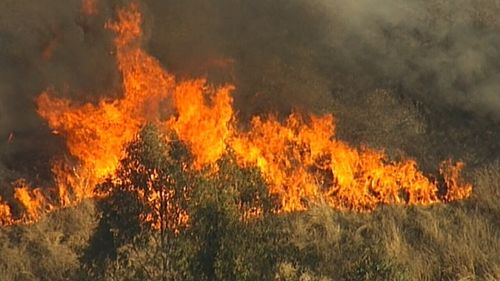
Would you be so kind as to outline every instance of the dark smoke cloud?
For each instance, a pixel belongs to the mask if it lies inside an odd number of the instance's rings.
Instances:
[[[432,170],[438,162],[449,157],[463,160],[472,165],[500,155],[500,145],[497,140],[500,136],[500,86],[500,50],[496,47],[500,40],[500,22],[496,16],[500,11],[500,6],[491,0],[471,1],[437,0],[400,1],[394,0],[371,1],[329,0],[267,0],[245,1],[223,0],[195,0],[181,1],[167,0],[163,1],[148,1],[151,36],[147,48],[175,73],[189,76],[208,75],[210,81],[230,81],[236,84],[236,105],[243,120],[256,113],[276,112],[286,115],[292,109],[318,113],[333,111],[337,118],[339,137],[355,144],[367,144],[373,147],[404,151]],[[234,59],[234,65],[224,71],[209,62],[215,58]]]
[[[370,75],[390,80],[401,85],[405,94],[417,95],[429,102],[443,102],[466,110],[500,119],[500,49],[496,46],[500,44],[500,22],[497,16],[500,11],[500,6],[497,1],[433,0],[405,1],[392,0],[374,1],[369,0],[349,1],[324,1],[336,18],[332,22],[338,31],[329,35],[333,46],[345,59],[342,64],[354,69],[361,69]]]
[[[287,113],[291,108],[314,110],[322,108],[329,95],[330,81],[328,74],[321,69],[321,63],[326,53],[323,28],[330,20],[318,5],[312,5],[307,1],[258,0],[254,1],[212,0],[206,1],[196,0],[182,1],[147,1],[151,23],[151,39],[148,45],[149,50],[157,57],[172,71],[183,76],[208,76],[210,81],[230,82],[236,84],[236,103],[242,117],[247,117],[256,113],[270,112]]]
[[[256,113],[274,112],[286,114],[293,109],[327,113],[340,96],[364,99],[364,94],[380,88],[387,88],[396,93],[425,103],[432,109],[434,105],[468,111],[475,115],[500,118],[500,51],[497,47],[500,42],[500,22],[497,18],[500,8],[495,0],[427,0],[409,1],[387,0],[376,1],[364,0],[351,1],[343,0],[144,0],[145,11],[146,49],[163,63],[165,67],[182,78],[205,76],[214,83],[233,83],[237,86],[235,101],[240,116],[244,120]],[[47,87],[53,87],[59,95],[81,102],[95,102],[100,96],[120,96],[120,77],[113,57],[112,34],[103,28],[105,22],[114,15],[114,9],[129,1],[97,0],[99,13],[91,18],[81,15],[81,0],[3,0],[0,5],[0,162],[9,169],[34,175],[39,172],[36,167],[49,167],[46,162],[61,151],[63,140],[53,136],[35,112],[34,98]],[[7,140],[13,131],[16,139],[8,145]]]
[[[326,94],[333,84],[342,82],[333,80],[338,73],[347,73],[357,76],[365,76],[384,83],[401,89],[401,93],[427,102],[444,104],[500,119],[500,51],[497,47],[500,42],[500,21],[497,16],[500,8],[496,1],[434,0],[403,1],[397,0],[374,1],[370,0],[353,1],[299,0],[285,1],[275,0],[239,1],[217,0],[202,1],[198,0],[178,1],[148,1],[153,20],[151,50],[169,66],[180,72],[187,70],[192,71],[198,63],[200,72],[213,57],[227,57],[235,60],[234,72],[237,82],[244,111],[253,105],[279,110],[294,107],[318,108],[324,104]],[[251,98],[262,99],[263,103],[249,102]]]
[[[48,162],[54,155],[61,151],[62,140],[55,138],[36,114],[34,100],[39,93],[51,86],[58,94],[80,101],[91,101],[104,93],[115,94],[119,79],[112,54],[111,37],[103,28],[106,8],[101,16],[90,19],[82,17],[80,10],[81,1],[53,0],[30,1],[26,0],[0,1],[0,152],[1,162],[11,170],[32,175],[47,174]]]

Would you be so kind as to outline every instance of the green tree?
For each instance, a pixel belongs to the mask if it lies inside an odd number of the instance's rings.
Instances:
[[[110,249],[105,249],[104,258],[114,262],[111,266],[118,275],[126,274],[119,269],[135,272],[130,274],[130,280],[145,278],[149,280],[167,280],[168,276],[176,275],[173,262],[177,236],[186,228],[186,209],[189,198],[196,181],[196,175],[189,168],[192,158],[184,144],[178,140],[174,134],[162,134],[156,127],[149,125],[142,130],[136,140],[129,144],[126,150],[127,156],[121,161],[115,177],[110,179],[100,186],[99,190],[109,195],[100,203],[103,216],[100,225],[100,230],[95,240],[96,246],[105,244],[112,245]],[[92,253],[88,258],[96,257],[96,253]],[[124,268],[120,260],[128,264]],[[125,280],[124,276],[117,276],[121,280]],[[98,242],[104,238],[106,241]]]
[[[93,260],[99,270],[90,271],[93,279],[116,280],[243,280],[268,279],[274,277],[274,267],[278,254],[271,242],[278,228],[270,227],[270,222],[277,205],[274,197],[269,194],[266,184],[257,169],[240,167],[233,156],[228,155],[201,171],[191,170],[193,159],[185,146],[173,133],[163,134],[154,126],[147,126],[127,148],[127,156],[121,161],[116,176],[99,187],[100,191],[110,195],[101,201],[102,218],[94,242],[94,246],[87,256],[87,260]]]
[[[274,263],[256,253],[268,250],[259,247],[267,247],[263,241],[268,241],[269,237],[264,236],[260,222],[269,217],[276,208],[275,199],[270,195],[263,179],[256,169],[239,167],[234,159],[229,155],[218,161],[216,165],[217,173],[204,177],[200,184],[194,191],[189,210],[190,226],[186,232],[195,247],[195,251],[192,261],[192,271],[196,280],[255,280],[256,275],[266,266],[262,264],[257,265],[260,261]]]

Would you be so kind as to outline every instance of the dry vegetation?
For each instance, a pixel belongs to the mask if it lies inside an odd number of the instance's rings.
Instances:
[[[383,207],[371,214],[364,215],[339,213],[324,206],[319,206],[291,221],[294,230],[292,243],[305,252],[311,251],[316,259],[307,258],[300,264],[304,265],[311,261],[309,265],[314,271],[335,280],[498,280],[500,272],[500,234],[498,204],[484,198],[499,198],[498,192],[500,171],[498,163],[479,169],[475,172],[476,192],[473,198],[465,202],[427,207],[400,208],[389,206]]]
[[[130,220],[130,203],[124,207],[113,205],[113,211],[106,207],[106,201],[98,203],[97,211],[93,202],[86,202],[74,208],[65,209],[49,215],[33,225],[14,226],[1,229],[0,269],[2,280],[163,280],[230,280],[325,280],[498,280],[500,276],[500,209],[497,203],[500,198],[500,163],[496,162],[476,169],[470,173],[476,187],[473,197],[466,201],[445,205],[440,204],[427,207],[405,207],[383,206],[371,213],[363,214],[333,210],[325,204],[317,204],[306,212],[275,215],[270,214],[248,221],[241,221],[237,203],[245,187],[260,186],[255,176],[230,165],[224,168],[223,176],[214,182],[200,183],[205,191],[193,197],[196,203],[191,206],[192,226],[182,231],[187,234],[170,236],[168,246],[161,243],[161,235],[144,227],[137,232]],[[221,186],[234,186],[225,192]],[[167,263],[163,263],[159,257],[164,256]]]
[[[466,179],[475,184],[472,198],[460,202],[412,207],[382,206],[370,213],[343,212],[329,208],[326,204],[318,204],[303,212],[284,214],[267,214],[249,221],[241,221],[241,210],[235,207],[241,200],[240,191],[235,187],[223,193],[224,186],[260,187],[259,176],[230,166],[225,176],[213,181],[196,183],[209,191],[198,196],[190,208],[194,224],[179,235],[170,235],[167,247],[157,232],[137,226],[125,215],[129,200],[110,208],[109,199],[91,201],[46,215],[35,224],[0,227],[0,279],[5,281],[110,280],[264,280],[287,281],[389,280],[500,280],[500,172],[498,123],[452,110],[443,112],[443,107],[400,92],[417,89],[397,88],[399,76],[390,76],[388,82],[382,82],[368,70],[357,70],[335,57],[325,73],[318,74],[317,61],[323,57],[307,49],[311,38],[299,36],[291,32],[283,42],[273,41],[263,57],[260,52],[242,51],[241,58],[234,54],[238,62],[234,70],[240,90],[238,103],[252,103],[255,92],[262,92],[263,97],[258,104],[242,108],[242,117],[261,110],[252,107],[273,108],[273,102],[302,103],[318,112],[332,112],[336,115],[338,136],[350,142],[386,150],[391,158],[415,157],[426,172],[435,170],[436,163],[449,157],[467,162]],[[184,22],[185,28],[179,28],[176,16],[158,17],[157,22],[165,21],[176,28],[156,30],[157,39],[149,45],[157,57],[177,71],[190,72],[182,68],[186,57],[192,57],[198,50],[184,45],[209,45],[212,38],[200,37],[201,43],[185,34],[202,20],[196,9],[193,22]],[[267,15],[255,18],[242,12],[253,23],[244,34],[231,25],[221,25],[229,38],[221,38],[221,49],[252,50],[267,46],[269,37],[257,38],[251,36],[274,17]],[[498,14],[490,12],[499,9],[498,1],[480,0],[468,14],[473,23],[488,29],[499,28]],[[449,1],[425,1],[436,18],[447,19]],[[425,47],[425,42],[416,42],[403,30],[393,41]],[[0,182],[7,182],[13,178],[0,162]],[[342,48],[343,37],[339,36],[332,44]],[[171,44],[162,41],[177,37],[182,38]],[[261,12],[272,11],[270,1]]]

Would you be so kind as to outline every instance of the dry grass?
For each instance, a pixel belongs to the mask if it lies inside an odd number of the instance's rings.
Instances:
[[[289,226],[293,231],[291,242],[305,258],[298,261],[303,268],[327,276],[333,280],[490,280],[500,280],[500,241],[499,208],[497,203],[500,198],[500,167],[499,162],[480,168],[474,173],[476,188],[473,198],[465,202],[425,207],[413,207],[409,208],[389,206],[382,207],[371,214],[338,213],[324,205],[320,205],[300,216],[292,218]]]
[[[62,280],[74,280],[74,276],[80,267],[79,257],[87,245],[88,240],[94,229],[95,225],[94,206],[89,202],[84,202],[80,206],[59,211],[43,218],[38,222],[32,225],[8,227],[0,229],[0,272],[1,280],[9,281]]]
[[[306,212],[277,216],[279,223],[263,224],[264,237],[270,241],[257,239],[249,250],[263,252],[269,243],[278,243],[275,264],[264,270],[275,270],[264,275],[282,281],[333,280],[500,280],[500,208],[497,203],[500,199],[500,161],[471,171],[475,187],[473,197],[466,201],[423,207],[382,206],[372,213],[364,214],[337,211],[324,204],[318,204]],[[96,219],[94,207],[89,202],[75,208],[63,210],[52,214],[33,225],[4,228],[0,230],[0,275],[3,280],[72,280],[81,279],[81,255],[88,246],[89,237],[94,234]],[[131,275],[130,268],[123,268],[121,273]],[[228,247],[240,247],[238,243],[227,242]],[[257,272],[264,269],[257,266],[247,265]],[[252,239],[241,234],[237,239]],[[114,276],[117,281],[121,276]],[[245,261],[251,262],[253,258]]]

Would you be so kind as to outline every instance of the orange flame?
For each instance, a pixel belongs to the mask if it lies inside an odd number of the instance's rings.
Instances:
[[[174,106],[178,114],[167,121],[165,125],[175,131],[181,140],[185,141],[190,147],[195,158],[195,168],[200,168],[204,165],[217,161],[226,150],[226,144],[233,132],[233,128],[232,124],[233,118],[232,99],[229,92],[234,88],[230,86],[217,89],[207,89],[205,80],[196,80],[192,81],[187,81],[179,84],[173,94],[174,102]],[[211,104],[207,104],[205,100],[207,96],[211,98]]]
[[[0,196],[0,225],[6,225],[12,223],[13,219],[12,218],[12,214],[10,206],[7,203],[3,202],[2,198]]]
[[[464,168],[464,163],[460,162],[459,161],[456,165],[452,165],[451,161],[447,160],[441,164],[440,171],[444,178],[445,184],[446,182],[447,192],[444,197],[444,201],[450,201],[466,199],[471,195],[472,191],[472,185],[468,184],[463,184],[459,182],[461,170]]]
[[[56,167],[53,170],[59,183],[79,189],[79,194],[85,198],[93,195],[93,187],[116,170],[119,160],[124,157],[124,145],[132,140],[141,127],[148,121],[153,122],[158,121],[160,110],[159,105],[175,85],[173,76],[165,72],[161,67],[158,61],[144,53],[134,42],[141,37],[140,25],[141,16],[134,4],[129,14],[124,10],[119,11],[119,18],[121,25],[111,23],[106,26],[118,33],[115,42],[117,49],[118,66],[123,76],[124,97],[116,100],[102,100],[98,105],[88,104],[81,106],[72,105],[69,100],[53,98],[46,92],[42,93],[37,100],[39,115],[46,119],[50,127],[65,136],[69,152],[80,161],[80,168],[72,171],[73,175],[69,175],[67,170]],[[79,179],[85,180],[85,187],[81,184]],[[59,190],[68,190],[68,187],[60,187]]]
[[[86,16],[92,16],[97,15],[98,11],[97,6],[97,0],[83,0],[82,3],[81,9],[82,13]]]
[[[270,184],[271,192],[280,195],[283,211],[301,210],[307,208],[308,201],[324,198],[334,207],[352,209],[361,211],[374,209],[378,204],[428,204],[439,202],[437,184],[426,177],[418,170],[415,161],[389,162],[383,152],[367,149],[357,150],[340,141],[334,139],[334,125],[332,115],[327,115],[322,117],[310,116],[310,120],[307,124],[302,118],[296,115],[290,115],[283,126],[273,117],[264,121],[258,117],[254,118],[249,132],[241,134],[233,140],[232,147],[243,164],[257,165]],[[448,162],[442,165],[454,171],[447,182],[453,182],[453,192],[447,192],[446,201],[466,198],[471,193],[471,185],[458,185],[459,172]]]
[[[216,162],[225,153],[232,150],[241,166],[257,166],[268,184],[270,191],[281,199],[281,211],[305,210],[310,202],[325,199],[332,207],[360,211],[373,210],[378,204],[430,204],[467,198],[472,193],[472,185],[459,183],[459,174],[464,164],[459,163],[453,166],[449,160],[440,165],[446,189],[445,195],[439,195],[438,182],[430,179],[418,170],[416,162],[412,160],[397,162],[389,161],[383,152],[366,148],[356,149],[335,138],[335,126],[333,116],[300,116],[292,113],[283,123],[273,116],[267,118],[253,117],[249,131],[238,130],[236,117],[232,105],[231,91],[235,88],[230,85],[218,88],[210,86],[202,79],[176,82],[174,76],[163,69],[159,61],[146,53],[140,48],[142,15],[137,4],[132,4],[126,8],[118,10],[118,22],[110,22],[105,25],[116,33],[115,43],[118,68],[123,76],[123,96],[115,100],[102,99],[98,104],[77,105],[68,100],[54,97],[52,89],[42,93],[36,100],[39,115],[45,119],[53,130],[65,137],[69,153],[77,159],[79,164],[57,163],[54,168],[58,206],[69,206],[85,198],[97,196],[94,190],[95,185],[107,177],[113,176],[121,158],[125,156],[124,146],[134,138],[144,124],[150,122],[175,131],[181,140],[189,146],[195,158],[194,170]],[[26,210],[26,217],[34,221],[41,212],[52,209],[51,200],[46,199],[38,189],[29,191],[25,186],[15,190],[15,197]],[[11,208],[6,204],[0,204],[0,220],[5,223],[11,215]]]
[[[37,219],[44,213],[53,209],[53,205],[49,203],[47,198],[40,188],[31,189],[29,185],[25,179],[19,179],[13,183],[15,189],[14,193],[14,197],[26,211],[23,218],[20,219],[20,221],[25,221],[29,222]]]

